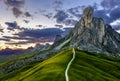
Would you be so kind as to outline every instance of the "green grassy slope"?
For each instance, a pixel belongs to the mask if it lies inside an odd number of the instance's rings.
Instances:
[[[76,51],[76,57],[75,59],[72,63],[70,67],[68,72],[69,78],[70,81],[120,81],[120,60],[100,54],[96,54],[83,51],[77,50]],[[6,81],[4,80],[11,81],[65,81],[65,70],[67,65],[71,59],[73,54],[72,53],[72,49],[68,49],[68,50],[63,51],[57,54],[51,58],[42,62],[43,63],[34,63],[36,64],[27,65],[24,67],[20,69],[16,70],[13,72],[0,76],[0,81]]]
[[[68,63],[72,57],[72,53],[70,48],[69,50],[68,50],[61,52],[53,57],[41,63],[36,63],[38,64],[32,65],[34,66],[27,69],[29,70],[26,70],[27,66],[21,69],[15,71],[11,73],[4,75],[0,77],[0,81],[6,81],[4,80],[11,81],[65,81],[65,77],[64,75],[66,67]]]
[[[75,58],[74,63],[72,63],[70,70],[69,68],[69,73],[70,81],[120,81],[120,60],[110,57],[103,55],[90,53],[81,51],[79,51],[77,49],[76,54],[76,60]]]

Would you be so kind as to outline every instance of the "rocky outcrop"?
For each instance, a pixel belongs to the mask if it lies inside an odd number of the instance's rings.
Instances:
[[[101,18],[94,17],[94,11],[92,7],[87,7],[84,11],[82,16],[80,20],[67,36],[63,39],[65,39],[64,41],[68,39],[72,39],[70,41],[70,47],[73,47],[78,48],[84,50],[95,52],[109,53],[116,54],[120,54],[120,34],[113,30],[111,26],[104,23],[104,20]]]
[[[54,42],[56,42],[62,38],[62,36],[60,35],[56,35]]]

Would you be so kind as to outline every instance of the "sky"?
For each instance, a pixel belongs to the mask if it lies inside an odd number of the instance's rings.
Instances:
[[[91,6],[94,8],[94,16],[103,18],[106,24],[110,24],[117,32],[120,32],[120,0],[0,0],[0,49],[10,48],[13,49],[27,49],[27,48],[32,46],[33,47],[37,44],[45,44],[47,43],[52,44],[54,40],[56,35],[58,35],[65,36],[65,35],[70,29],[71,28],[75,27],[74,26],[79,20],[81,18],[82,12],[86,7]]]

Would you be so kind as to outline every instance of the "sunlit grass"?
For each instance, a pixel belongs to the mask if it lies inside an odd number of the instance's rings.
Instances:
[[[74,61],[72,63],[68,72],[69,78],[70,81],[120,81],[120,60],[113,57],[108,56],[101,54],[90,53],[85,51],[81,51],[76,49],[76,57]],[[1,76],[0,79],[2,81],[6,81],[4,80],[11,81],[65,81],[65,70],[68,64],[72,57],[72,49],[67,49],[69,50],[65,50],[57,54],[51,58],[40,63],[39,62],[35,63],[30,64],[32,65],[27,65],[19,69],[7,74]]]

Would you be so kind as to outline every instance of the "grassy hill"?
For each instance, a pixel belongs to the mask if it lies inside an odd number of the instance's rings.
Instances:
[[[111,57],[101,54],[89,53],[90,52],[81,51],[76,49],[75,52],[76,55],[74,60],[71,65],[68,72],[69,78],[70,81],[120,81],[120,60],[115,58]],[[68,64],[72,58],[73,55],[72,50],[73,49],[67,49],[69,50],[65,50],[57,54],[51,58],[40,63],[39,62],[35,63],[32,63],[14,71],[0,76],[0,81],[65,81],[65,71]]]

